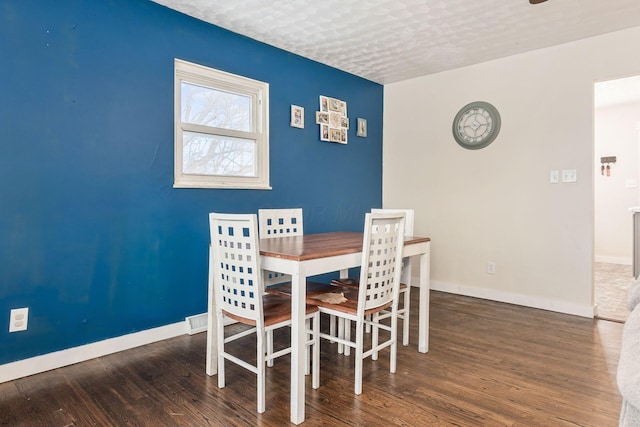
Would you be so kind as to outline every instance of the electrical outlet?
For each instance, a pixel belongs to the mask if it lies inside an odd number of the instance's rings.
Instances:
[[[491,261],[490,260],[487,264],[487,273],[490,274],[495,274],[496,269],[496,265],[495,262]]]
[[[9,332],[15,332],[27,330],[28,320],[28,308],[21,308],[19,309],[11,309],[10,314],[10,319]]]

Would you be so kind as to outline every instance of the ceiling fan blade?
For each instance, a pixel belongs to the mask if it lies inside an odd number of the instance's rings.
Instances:
[[[530,4],[537,4],[545,2],[547,0],[529,0]]]

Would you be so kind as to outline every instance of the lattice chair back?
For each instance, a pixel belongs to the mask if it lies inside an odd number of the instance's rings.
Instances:
[[[401,212],[405,213],[405,227],[404,236],[413,236],[414,230],[414,209],[371,209],[371,213],[397,213]],[[402,283],[410,284],[412,270],[410,257],[403,260],[403,270],[401,279]]]
[[[213,275],[216,310],[222,310],[224,314],[233,318],[238,317],[250,320],[260,328],[264,326],[263,308],[262,304],[263,286],[259,255],[257,221],[255,214],[222,214],[210,213],[210,229],[213,254]]]
[[[294,208],[290,209],[258,209],[260,239],[290,236],[303,235],[303,213],[302,208]]]
[[[276,238],[290,236],[296,236],[303,235],[303,212],[302,208],[293,208],[289,209],[258,209],[259,232],[261,239]],[[269,286],[292,281],[290,275],[274,271],[264,270],[264,286]]]
[[[409,257],[403,259],[403,264],[402,268],[400,293],[403,298],[403,302],[402,307],[398,309],[398,316],[403,322],[403,345],[406,346],[409,344],[409,327],[410,305],[410,296],[412,276],[412,259]],[[401,212],[405,214],[405,227],[404,236],[413,236],[414,230],[414,209],[372,209],[371,213],[394,213]]]
[[[358,314],[363,316],[365,311],[371,309],[390,304],[397,306],[397,302],[402,264],[402,253],[404,242],[405,213],[366,213],[365,222],[359,292],[359,299]]]
[[[414,230],[414,209],[396,209],[390,208],[392,209],[371,209],[371,213],[401,213],[399,212],[405,213],[405,221],[404,236],[413,236]]]

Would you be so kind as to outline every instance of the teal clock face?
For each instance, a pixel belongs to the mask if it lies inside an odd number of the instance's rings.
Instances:
[[[493,142],[499,133],[501,122],[500,116],[498,110],[492,105],[486,102],[478,101],[466,105],[457,113],[453,121],[452,130],[454,138],[458,144],[464,148],[473,150],[484,148]]]

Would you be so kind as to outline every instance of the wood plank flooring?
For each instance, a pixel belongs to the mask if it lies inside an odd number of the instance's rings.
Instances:
[[[621,400],[615,380],[623,324],[601,320],[594,320],[432,291],[431,306],[430,351],[426,354],[417,353],[417,292],[412,292],[411,343],[409,347],[399,346],[397,374],[388,373],[388,351],[382,352],[378,361],[365,360],[363,395],[353,395],[353,358],[337,354],[335,345],[323,342],[321,358],[321,387],[313,391],[307,378],[307,426],[568,426],[617,426]],[[217,389],[217,376],[207,377],[204,371],[206,333],[183,336],[22,379],[0,384],[0,426],[289,426],[289,355],[278,359],[267,374],[266,413],[257,415],[255,404],[255,375],[230,363],[227,364],[227,388]],[[244,350],[253,352],[253,337],[248,337]],[[286,334],[275,338],[286,343]]]

